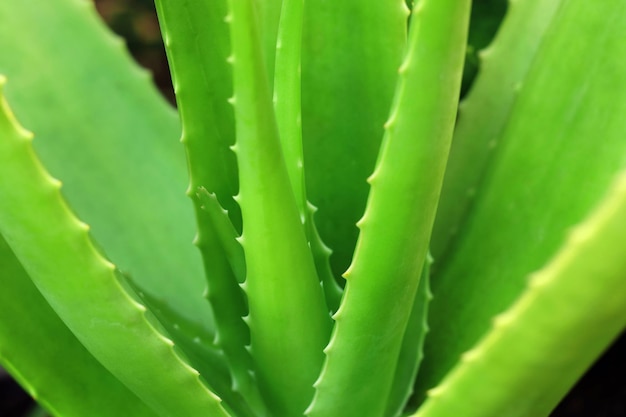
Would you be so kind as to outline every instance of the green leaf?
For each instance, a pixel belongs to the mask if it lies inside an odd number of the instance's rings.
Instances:
[[[400,416],[407,404],[409,398],[413,391],[414,381],[423,358],[423,345],[428,332],[427,315],[428,305],[432,297],[429,284],[430,278],[430,267],[433,259],[429,256],[425,262],[419,284],[406,329],[399,354],[392,386],[384,416]]]
[[[302,223],[306,223],[307,201],[305,187],[303,152],[302,148],[301,97],[301,59],[302,29],[304,5],[304,0],[287,0],[283,4],[276,49],[276,59],[274,79],[273,101],[280,141],[291,185]]]
[[[245,252],[247,267],[246,291],[249,304],[249,315],[247,319],[251,332],[251,352],[255,361],[262,392],[273,414],[288,417],[302,414],[313,394],[312,385],[321,367],[323,359],[322,351],[330,332],[330,320],[290,183],[281,148],[259,41],[253,4],[251,0],[231,0],[229,20],[231,26],[232,56],[235,95],[231,100],[235,107],[237,143],[234,149],[238,158],[240,190],[237,200],[242,210],[244,232],[240,240]]]
[[[241,317],[247,314],[246,300],[239,286],[245,276],[245,262],[242,249],[236,240],[238,233],[229,219],[229,214],[236,228],[241,229],[241,213],[232,196],[237,192],[238,182],[236,159],[230,148],[235,140],[233,108],[226,101],[232,94],[232,69],[226,60],[230,50],[229,28],[225,21],[227,10],[226,1],[175,1],[161,0],[156,3],[168,53],[184,132],[182,140],[186,148],[190,173],[189,195],[193,200],[198,228],[196,243],[202,255],[208,284],[207,294],[215,319],[217,345],[223,350],[232,376],[233,390],[244,395],[262,413],[263,407],[256,383],[250,372],[252,367],[251,358],[246,348],[250,341],[249,330]],[[229,212],[223,214],[222,203]]]
[[[343,289],[337,281],[331,268],[330,262],[330,258],[332,251],[329,247],[325,245],[320,236],[317,228],[315,224],[315,215],[317,208],[307,201],[305,224],[306,232],[317,273],[324,291],[325,298],[328,311],[333,315],[339,307],[343,294]]]
[[[258,384],[252,373],[253,368],[252,359],[247,349],[250,344],[250,331],[242,317],[248,314],[247,303],[239,283],[245,279],[245,262],[243,249],[237,241],[238,235],[226,213],[220,205],[215,195],[201,189],[198,196],[202,204],[202,208],[208,216],[213,227],[208,230],[201,230],[197,242],[205,260],[207,272],[212,276],[207,291],[207,298],[213,308],[217,328],[215,343],[222,348],[227,359],[233,382],[233,390],[244,395],[259,414],[266,414],[265,406],[258,390]],[[203,232],[208,232],[213,237],[205,238]]]
[[[587,368],[620,333],[626,324],[626,265],[623,248],[626,243],[626,171],[617,180],[608,195],[586,220],[571,231],[564,245],[546,266],[532,275],[527,290],[507,311],[495,317],[490,330],[476,346],[462,356],[461,360],[438,387],[429,391],[429,397],[414,417],[445,417],[459,415],[470,417],[546,417]]]
[[[492,45],[479,53],[482,63],[480,71],[469,95],[459,106],[459,121],[456,127],[433,232],[432,251],[437,262],[443,262],[443,258],[456,236],[461,234],[465,217],[470,210],[476,191],[482,187],[481,182],[491,162],[518,96],[520,86],[525,78],[548,28],[562,0],[529,0],[511,3],[505,19]]]
[[[376,169],[369,179],[371,189],[365,214],[359,224],[361,231],[352,265],[345,275],[347,286],[340,308],[334,316],[336,322],[331,340],[325,351],[327,356],[323,371],[316,385],[316,396],[306,415],[314,417],[334,415],[338,409],[345,416],[382,416],[385,411],[407,325],[414,302],[426,254],[454,125],[469,20],[470,2],[457,0],[437,1],[424,0],[415,6],[405,59],[399,70],[399,82]]]
[[[226,101],[232,94],[232,69],[226,60],[230,50],[228,26],[224,20],[227,13],[226,0],[179,1],[167,0],[157,0],[156,4],[172,74],[179,112],[183,127],[182,142],[186,147],[190,178],[188,194],[194,202],[197,218],[202,216],[201,204],[196,194],[200,186],[217,195],[221,205],[227,210],[236,228],[241,231],[240,209],[231,197],[237,193],[238,185],[236,159],[230,148],[235,142],[235,130],[233,109]]]
[[[282,9],[283,0],[253,0],[256,12],[259,37],[261,41],[261,52],[265,63],[265,67],[270,89],[272,88],[274,77],[273,77],[276,60],[277,41]]]
[[[156,413],[149,408],[98,362],[73,335],[38,291],[4,239],[0,235],[0,270],[2,274],[2,290],[0,294],[0,362],[37,401],[56,414],[68,417],[81,417],[97,414],[103,417],[116,417],[127,414],[139,417],[156,417]],[[0,141],[4,141],[7,130],[6,119],[3,114],[0,118]]]
[[[125,50],[121,40],[110,35],[99,20],[91,2],[82,0],[0,2],[0,71],[10,79],[6,94],[20,120],[39,135],[35,147],[48,168],[65,183],[64,193],[81,218],[92,226],[94,236],[107,250],[107,255],[145,290],[165,300],[189,318],[211,327],[211,311],[202,296],[204,284],[200,257],[191,243],[195,232],[191,207],[182,197],[186,180],[185,157],[179,142],[180,128],[176,114],[151,84],[147,72],[138,69]]]
[[[601,198],[615,174],[626,165],[626,143],[623,138],[626,127],[626,98],[622,92],[626,90],[626,45],[623,41],[623,29],[626,25],[626,4],[616,0],[593,5],[581,0],[570,0],[559,9],[525,78],[507,125],[498,141],[499,147],[476,195],[472,211],[468,215],[461,238],[455,244],[454,253],[439,267],[432,280],[434,297],[429,313],[432,330],[426,342],[426,359],[418,376],[418,391],[421,395],[440,381],[464,352],[471,348],[488,329],[491,318],[506,309],[523,291],[527,277],[546,263],[559,249],[569,228],[583,219]]]
[[[132,299],[118,280],[123,279],[114,266],[98,252],[89,236],[89,227],[74,217],[60,194],[61,183],[49,175],[35,156],[31,145],[32,135],[17,125],[2,102],[2,122],[4,132],[0,145],[0,194],[4,197],[0,201],[0,231],[24,268],[42,294],[83,345],[116,377],[162,417],[199,416],[210,413],[216,416],[229,416],[220,405],[220,400],[199,380],[198,373],[177,355],[173,348],[173,342],[162,335],[144,317],[146,308]]]
[[[479,71],[482,67],[482,62],[480,58],[481,50],[489,45],[492,41],[506,14],[508,0],[483,0],[478,2],[473,3],[471,12],[465,63],[463,71],[463,77],[461,89],[461,97],[465,97],[472,86]],[[521,39],[525,39],[525,37],[517,37]]]
[[[259,417],[258,413],[251,409],[250,400],[234,389],[231,372],[224,354],[214,343],[215,336],[207,333],[204,327],[198,325],[182,316],[162,302],[138,290],[137,295],[159,321],[149,321],[155,328],[173,341],[178,354],[182,355],[189,363],[195,369],[199,372],[202,379],[223,401],[222,405],[230,412],[239,417]]]
[[[322,241],[314,221],[314,215],[316,208],[308,202],[306,194],[302,139],[301,78],[302,31],[304,4],[302,0],[284,1],[280,22],[276,54],[275,77],[273,100],[279,134],[289,177],[301,220],[305,227],[306,236],[312,251],[317,272],[323,287],[327,306],[329,311],[333,312],[337,310],[342,294],[342,290],[335,278],[330,266],[330,259],[331,251]]]
[[[402,0],[389,0],[364,3],[359,0],[328,1],[324,0],[305,0],[302,63],[302,97],[304,153],[308,199],[320,209],[315,216],[321,237],[333,251],[331,262],[334,273],[338,276],[346,270],[352,257],[359,230],[354,226],[364,211],[368,190],[366,179],[373,170],[384,131],[383,126],[388,115],[397,78],[397,72],[406,44],[407,9]]]

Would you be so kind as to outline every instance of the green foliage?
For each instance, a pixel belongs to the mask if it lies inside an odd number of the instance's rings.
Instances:
[[[579,0],[478,1],[471,12],[471,0],[364,1],[280,0],[156,0],[176,95],[178,114],[160,97],[84,0],[25,1],[0,3],[0,283],[0,362],[53,416],[261,416],[450,417],[547,416],[578,378],[626,326],[626,143],[622,134],[626,131],[626,5],[618,0],[597,4]],[[491,40],[505,7],[507,14]],[[185,200],[185,168],[189,177]]]

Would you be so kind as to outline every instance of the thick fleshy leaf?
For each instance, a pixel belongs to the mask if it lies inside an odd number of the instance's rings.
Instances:
[[[125,51],[122,41],[110,35],[99,20],[91,2],[82,0],[0,2],[0,72],[10,79],[6,94],[20,120],[39,135],[35,147],[48,168],[65,183],[64,193],[79,215],[92,226],[94,236],[106,249],[108,255],[146,291],[165,300],[189,318],[210,326],[211,312],[202,295],[204,287],[200,258],[192,243],[194,228],[191,206],[184,196],[186,177],[184,152],[179,143],[180,129],[176,114],[151,85],[148,74],[138,69]]]
[[[509,119],[511,112],[518,97],[519,87],[525,78],[553,17],[562,0],[527,0],[511,4],[505,20],[492,45],[480,52],[481,68],[468,97],[461,102],[459,112],[459,121],[456,127],[432,238],[431,249],[436,262],[440,263],[457,235],[461,234],[465,217],[470,210],[475,195],[488,168]]]
[[[322,241],[314,221],[315,207],[307,201],[302,137],[301,78],[301,66],[304,1],[300,0],[283,2],[277,43],[273,102],[283,154],[301,220],[305,227],[306,236],[312,251],[318,276],[324,289],[328,310],[333,312],[337,310],[342,294],[342,290],[334,276],[330,264],[330,250]]]
[[[183,127],[182,141],[187,151],[190,179],[188,194],[194,201],[198,217],[202,211],[196,194],[200,186],[217,195],[221,205],[228,210],[231,218],[237,229],[242,229],[239,208],[232,198],[238,191],[237,169],[235,156],[229,148],[235,141],[233,108],[226,102],[232,95],[232,67],[226,62],[230,51],[228,26],[224,20],[227,12],[226,0],[179,1],[158,0],[156,4],[171,69],[178,107]]]
[[[256,13],[256,17],[259,33],[259,38],[261,41],[261,52],[265,65],[266,73],[270,87],[273,85],[274,77],[273,77],[276,58],[277,41],[278,37],[279,23],[281,15],[283,0],[254,0]]]
[[[178,354],[183,355],[190,365],[199,372],[202,379],[210,388],[214,392],[223,400],[222,405],[232,414],[238,417],[259,417],[259,414],[250,407],[250,399],[242,396],[240,390],[236,390],[231,375],[229,364],[223,352],[215,343],[215,336],[206,332],[205,328],[189,320],[170,308],[164,303],[137,289],[138,297],[158,319],[149,321],[157,329],[173,341]]]
[[[0,265],[2,288],[0,292],[0,362],[40,404],[55,414],[70,417],[82,417],[96,414],[103,417],[116,417],[127,414],[139,417],[153,417],[158,416],[97,361],[75,337],[41,295],[1,235],[0,237]],[[0,141],[5,140],[4,121],[0,115]]]
[[[455,121],[471,2],[455,0],[423,0],[414,7],[407,51],[399,71],[400,77],[376,169],[369,179],[371,189],[365,213],[358,225],[361,230],[353,262],[345,275],[347,286],[339,309],[334,316],[335,324],[331,340],[325,351],[326,359],[322,373],[315,385],[317,393],[306,415],[316,417],[330,416],[340,409],[343,416],[378,417],[385,413],[406,329],[414,304],[426,255]]]
[[[89,235],[89,226],[77,219],[69,209],[60,192],[61,184],[46,171],[36,157],[31,144],[33,135],[18,126],[2,97],[0,119],[3,130],[0,142],[0,223],[0,232],[33,282],[62,320],[93,356],[125,385],[162,417],[202,416],[206,413],[225,417],[229,415],[222,407],[219,399],[200,381],[198,372],[192,368],[175,352],[173,343],[150,324],[145,316],[146,308],[133,299],[131,294],[124,289],[121,275],[115,266],[99,253]]]
[[[188,195],[193,200],[198,228],[196,243],[202,255],[207,281],[207,296],[214,314],[216,331],[216,344],[223,350],[232,378],[232,388],[246,397],[259,408],[263,408],[256,382],[252,376],[251,357],[246,349],[250,338],[249,329],[241,317],[247,314],[246,300],[239,284],[245,276],[245,262],[241,248],[236,240],[241,229],[241,213],[233,198],[238,190],[238,177],[235,155],[230,148],[235,140],[233,107],[226,100],[232,96],[232,69],[226,58],[230,53],[230,33],[225,19],[227,12],[227,2],[214,0],[194,1],[161,0],[156,2],[172,72],[178,106],[183,126],[182,141],[186,149],[190,175]]]
[[[405,407],[413,391],[414,381],[423,358],[423,345],[428,332],[427,315],[428,305],[433,296],[430,290],[430,267],[433,259],[429,256],[424,264],[424,266],[407,326],[398,358],[393,383],[384,415],[387,417],[400,416]]]
[[[468,43],[461,90],[461,96],[464,97],[472,86],[478,73],[483,68],[483,63],[479,57],[480,51],[491,43],[494,36],[497,32],[506,13],[508,0],[481,0],[472,4],[468,37]]]
[[[239,240],[244,248],[247,270],[245,289],[248,296],[249,315],[247,319],[251,333],[251,352],[256,365],[261,389],[273,414],[287,417],[302,415],[313,394],[313,383],[320,370],[323,359],[322,349],[328,340],[331,324],[324,299],[290,182],[280,143],[256,25],[254,4],[252,0],[229,0],[230,12],[228,19],[231,29],[233,74],[235,94],[231,101],[235,109],[237,142],[234,148],[238,159],[240,190],[237,200],[241,207],[243,220],[243,234]]]
[[[619,177],[607,196],[586,220],[569,233],[564,245],[547,265],[532,275],[527,289],[511,308],[494,318],[490,331],[477,345],[463,355],[460,362],[438,387],[429,391],[427,400],[414,417],[446,417],[460,415],[467,417],[546,417],[587,368],[620,333],[626,324],[626,262],[623,249],[626,244],[626,171]]]
[[[432,281],[434,297],[429,313],[431,332],[426,342],[426,359],[418,376],[418,390],[421,394],[438,383],[464,352],[471,348],[488,329],[491,318],[506,309],[524,289],[527,277],[546,263],[562,245],[568,229],[583,219],[602,197],[615,174],[626,165],[626,117],[626,70],[624,32],[626,25],[626,4],[618,0],[592,4],[582,0],[569,0],[559,9],[525,78],[520,86],[519,96],[502,135],[498,139],[499,145],[480,188],[476,190],[475,202],[452,253],[438,269]]]
[[[387,0],[364,3],[360,0],[327,1],[323,0],[305,0],[302,63],[302,97],[304,153],[308,198],[319,210],[315,217],[322,240],[334,251],[331,260],[334,273],[338,276],[345,271],[351,261],[358,233],[356,224],[365,207],[368,191],[366,179],[373,171],[384,130],[383,126],[388,116],[401,61],[406,44],[406,31],[408,11],[403,0]]]

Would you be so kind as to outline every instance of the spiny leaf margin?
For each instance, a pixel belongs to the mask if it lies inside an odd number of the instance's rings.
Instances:
[[[469,21],[470,2],[456,0],[434,1],[424,0],[415,5],[411,22],[407,52],[400,68],[397,88],[376,168],[368,180],[371,188],[365,213],[357,225],[361,229],[352,265],[344,275],[347,285],[340,308],[334,316],[335,324],[331,340],[325,350],[326,360],[321,374],[315,384],[316,392],[312,403],[305,413],[312,417],[331,416],[338,408],[346,416],[379,416],[384,414],[405,332],[426,258],[431,230],[453,130]],[[355,343],[362,347],[355,352]],[[414,234],[407,238],[407,230]]]
[[[626,233],[626,170],[619,175],[607,196],[583,223],[579,224],[570,232],[566,243],[545,267],[531,275],[527,289],[508,310],[494,318],[491,329],[474,348],[464,354],[459,363],[438,386],[428,392],[428,398],[413,417],[445,417],[462,414],[467,417],[498,417],[504,415],[514,417],[546,417],[587,368],[620,333],[626,325],[626,263],[623,252]]]
[[[0,230],[37,287],[57,313],[86,348],[111,372],[162,417],[175,417],[180,415],[199,416],[212,411],[216,416],[229,417],[228,413],[221,407],[219,399],[200,381],[198,372],[185,363],[173,350],[173,342],[155,330],[145,318],[146,308],[125,291],[119,280],[123,279],[115,266],[102,256],[89,236],[89,227],[73,215],[60,193],[61,183],[50,175],[38,160],[31,145],[33,134],[25,130],[7,113],[13,133],[0,140],[0,155],[4,156],[0,168],[0,191],[4,197],[0,202]],[[162,378],[164,368],[169,377]]]
[[[244,249],[247,267],[247,275],[244,288],[248,296],[249,315],[246,319],[251,331],[251,351],[257,370],[261,389],[272,412],[282,416],[300,416],[313,395],[312,385],[321,367],[323,356],[322,350],[329,337],[331,324],[322,291],[291,187],[281,147],[258,35],[257,18],[252,0],[229,0],[230,11],[227,19],[231,29],[232,54],[229,59],[233,66],[235,95],[230,99],[235,108],[237,141],[233,149],[237,155],[241,190],[236,198],[242,210],[244,229],[239,241]]]

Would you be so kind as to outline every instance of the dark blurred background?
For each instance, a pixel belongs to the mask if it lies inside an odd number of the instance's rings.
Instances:
[[[139,64],[149,69],[153,74],[155,83],[169,101],[174,103],[175,99],[163,44],[157,19],[153,0],[95,0],[96,8],[110,28],[125,39],[129,50]]]
[[[126,39],[128,48],[138,63],[151,71],[156,85],[170,102],[175,102],[171,81],[164,49],[154,8],[153,0],[95,0],[97,10],[114,32]],[[587,373],[551,415],[553,417],[626,417],[626,332],[613,345]],[[477,52],[490,42],[506,10],[506,0],[476,0],[473,5],[471,30],[462,90],[463,95],[467,93],[479,68]],[[0,417],[44,416],[46,414],[38,412],[29,396],[20,389],[4,370],[0,369]]]

